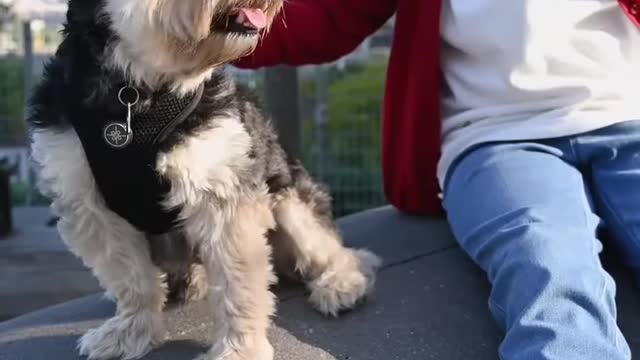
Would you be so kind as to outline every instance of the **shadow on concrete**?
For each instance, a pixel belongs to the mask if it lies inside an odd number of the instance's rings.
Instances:
[[[180,340],[178,341],[170,341],[165,343],[157,349],[149,353],[144,359],[147,360],[156,360],[179,359],[192,359],[208,350],[209,345],[188,340]]]
[[[0,339],[9,332],[18,332],[24,329],[31,329],[45,327],[54,327],[68,324],[100,323],[111,316],[115,313],[115,303],[107,299],[105,299],[102,293],[84,297],[18,317],[6,322],[0,323]],[[87,299],[91,299],[91,306],[87,306]]]
[[[6,342],[3,346],[8,346],[15,355],[12,355],[11,359],[46,360],[58,359],[62,360],[67,358],[57,357],[51,354],[65,354],[69,352],[69,349],[74,349],[78,337],[74,335],[44,335],[40,337],[31,337],[27,339]],[[5,350],[0,350],[1,355],[4,351]],[[21,355],[26,353],[28,357]]]
[[[43,335],[39,337],[35,336],[28,339],[9,341],[5,344],[11,347],[16,354],[28,354],[28,358],[16,357],[22,359],[35,360],[70,359],[81,358],[77,355],[75,355],[78,338],[80,334],[72,335]],[[194,358],[208,349],[208,345],[188,340],[179,340],[175,341],[169,341],[152,351],[143,358],[146,360],[188,359]],[[70,357],[53,357],[52,354],[74,354]],[[39,349],[39,351],[33,351],[33,349]]]
[[[47,226],[46,222],[51,216],[49,209],[42,207],[14,208],[15,230],[11,237],[0,241],[0,321],[9,319],[83,296],[101,291],[97,281],[79,259],[70,253],[59,237],[55,229]]]

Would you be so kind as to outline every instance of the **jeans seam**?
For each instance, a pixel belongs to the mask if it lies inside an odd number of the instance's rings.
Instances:
[[[614,220],[619,225],[623,225],[622,221],[607,199],[606,192],[604,188],[600,186],[600,195],[598,195],[602,204],[606,207],[609,212]],[[615,323],[613,329],[614,334],[613,335],[616,347],[620,350],[622,350],[616,329],[617,329],[617,323]],[[628,237],[635,243],[637,243],[635,233],[629,232],[625,226],[618,226],[622,229],[621,231],[627,234]],[[605,284],[604,290],[601,298],[604,298],[606,290],[606,281]]]
[[[619,226],[622,230],[621,231],[625,233],[634,244],[640,246],[640,242],[637,239],[637,234],[633,231],[629,231],[620,217],[619,217],[617,212],[612,209],[614,209],[606,198],[605,196],[599,196],[600,200],[610,213]],[[604,194],[606,192],[603,187],[600,187],[600,192]]]
[[[603,308],[607,308],[605,297],[607,292],[607,280],[606,276],[601,272],[605,271],[600,264],[600,276],[603,282],[600,295],[598,299],[599,305]],[[621,351],[619,341],[617,334],[617,323],[614,319],[609,321],[613,324],[609,324],[611,330],[609,336],[613,337],[615,347]],[[592,252],[594,245],[592,241]]]
[[[506,322],[506,311],[490,297],[489,300],[489,302],[490,306],[494,308],[494,310],[498,311],[499,313],[498,315],[502,318],[502,322]]]
[[[600,305],[605,305],[604,296],[605,298],[607,287],[607,280],[606,276],[602,273],[604,270],[599,262],[600,261],[595,261],[597,266],[602,271],[599,271],[603,284],[599,298]],[[593,213],[590,202],[586,199],[582,199],[583,204],[582,204],[584,220],[586,226],[590,225],[589,224],[589,218]],[[579,156],[575,147],[575,139],[571,138],[569,142],[571,151],[576,163],[580,162]],[[590,242],[590,249],[593,254],[595,254],[595,242],[600,240],[596,238]],[[585,185],[585,196],[590,196],[586,192],[588,191]],[[597,255],[595,259],[599,259]],[[583,181],[585,181],[584,176],[583,177]]]
[[[581,160],[577,150],[575,146],[576,140],[575,138],[570,138],[569,141],[569,147],[571,150],[572,156],[574,160],[575,164],[574,166],[578,165],[581,161],[579,160]]]
[[[598,272],[602,281],[602,286],[597,300],[602,308],[606,308],[607,306],[605,298],[607,293],[608,283],[606,274],[597,254],[594,260],[595,265],[599,270]],[[619,340],[617,334],[617,323],[614,319],[607,327],[611,329],[608,335],[613,338],[615,347],[620,350]],[[593,213],[590,202],[587,199],[583,198],[583,215],[585,218],[585,225],[589,226],[589,218]],[[570,147],[575,160],[576,164],[580,163],[579,156],[575,147],[575,139],[570,139]],[[596,242],[600,241],[596,236],[593,241],[590,242],[590,246],[592,254],[596,254],[595,249]],[[590,196],[586,191],[589,191],[585,185],[585,196]],[[605,204],[609,209],[611,211],[610,205]],[[606,202],[603,197],[603,202]]]

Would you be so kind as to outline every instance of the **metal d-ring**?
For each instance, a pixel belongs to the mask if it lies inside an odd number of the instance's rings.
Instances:
[[[121,104],[128,107],[136,105],[138,103],[140,96],[138,90],[134,87],[128,86],[124,86],[119,90],[118,95],[118,99]],[[125,102],[122,98],[123,91],[127,89],[132,89],[135,94],[135,101],[131,102]]]
[[[119,90],[118,94],[118,98],[119,102],[127,108],[127,114],[125,128],[125,132],[127,139],[126,143],[122,146],[126,146],[130,141],[133,136],[133,133],[131,125],[132,118],[133,116],[132,107],[138,103],[140,96],[138,91],[136,88],[129,86],[124,86]],[[132,102],[126,101],[122,98],[122,94],[126,89],[130,89],[135,93],[135,98]]]

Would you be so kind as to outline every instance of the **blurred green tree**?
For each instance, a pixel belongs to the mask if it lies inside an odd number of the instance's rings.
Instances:
[[[0,58],[0,137],[3,137],[5,141],[24,137],[25,132],[24,119],[25,90],[24,79],[24,66],[21,58],[16,56],[5,56]],[[13,22],[13,18],[9,4],[2,2],[0,5],[0,29],[4,28]]]
[[[0,59],[0,134],[9,138],[21,138],[25,135],[24,112],[25,96],[24,73],[24,66],[21,58],[13,56],[8,56]]]
[[[321,150],[317,144],[319,133],[312,121],[305,121],[304,133],[305,153],[304,160],[311,171],[316,173],[319,167],[320,151],[324,152],[325,170],[321,180],[329,186],[333,197],[336,215],[341,216],[385,204],[385,200],[382,186],[381,165],[381,114],[387,65],[387,61],[375,61],[367,64],[349,66],[343,72],[331,67],[328,72],[329,85],[327,111],[328,122],[326,126],[327,147]],[[315,88],[314,79],[308,79],[301,86],[302,95],[307,98],[315,98]]]

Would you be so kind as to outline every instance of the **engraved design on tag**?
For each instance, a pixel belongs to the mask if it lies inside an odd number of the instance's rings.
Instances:
[[[105,127],[104,132],[104,138],[107,144],[115,148],[121,148],[125,147],[131,143],[133,136],[132,131],[127,131],[126,125],[119,123],[111,123]]]
[[[139,93],[135,87],[125,86],[120,89],[118,93],[118,99],[121,104],[127,107],[127,112],[126,123],[113,122],[108,124],[105,128],[103,133],[103,137],[107,144],[115,148],[123,148],[130,144],[133,138],[133,131],[131,125],[133,115],[132,112],[132,108],[139,100]]]

